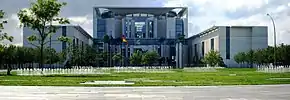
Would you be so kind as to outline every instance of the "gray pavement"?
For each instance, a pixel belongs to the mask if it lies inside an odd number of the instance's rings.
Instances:
[[[182,87],[61,87],[39,86],[0,86],[0,100],[290,100],[290,85],[260,85],[258,86],[204,86]]]

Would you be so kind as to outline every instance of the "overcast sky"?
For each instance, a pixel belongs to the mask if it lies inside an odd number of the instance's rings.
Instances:
[[[277,43],[285,43],[290,44],[290,0],[59,0],[69,3],[61,10],[61,16],[69,18],[72,24],[80,25],[88,32],[92,35],[93,33],[92,15],[93,11],[93,6],[153,6],[157,7],[164,6],[170,7],[171,6],[184,6],[189,8],[189,36],[194,35],[214,25],[218,26],[219,25],[226,26],[224,25],[257,26],[268,26],[269,30],[269,45],[273,45],[273,28],[272,24],[270,20],[266,15],[268,13],[272,15],[276,22],[277,32]],[[33,0],[0,0],[0,9],[2,9],[7,13],[6,17],[8,20],[8,24],[5,25],[5,31],[11,35],[15,37],[13,44],[22,44],[22,30],[19,26],[19,21],[17,16],[17,12],[21,9],[28,8]]]

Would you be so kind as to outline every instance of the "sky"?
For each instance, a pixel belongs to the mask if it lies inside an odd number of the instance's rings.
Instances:
[[[61,9],[60,17],[65,17],[69,19],[71,24],[78,25],[82,26],[88,33],[93,34],[93,26],[92,15],[94,6],[123,6],[128,7],[132,6],[157,7],[188,7],[189,11],[189,26],[188,24],[189,32],[189,36],[195,35],[204,30],[213,26],[224,26],[228,25],[233,26],[237,25],[240,26],[268,26],[268,41],[269,45],[273,45],[273,26],[270,18],[265,14],[269,13],[275,21],[277,30],[277,44],[285,43],[286,44],[290,44],[290,0],[58,0],[62,2],[67,2],[67,5]],[[20,27],[20,23],[17,16],[18,11],[25,8],[28,8],[33,0],[0,0],[0,8],[6,12],[6,19],[8,20],[8,24],[5,25],[5,30],[9,35],[14,36],[14,40],[11,44],[21,45],[23,40],[22,39],[22,28]]]

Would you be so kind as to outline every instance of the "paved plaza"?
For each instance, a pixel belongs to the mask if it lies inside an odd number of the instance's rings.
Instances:
[[[0,86],[0,100],[290,100],[290,85],[260,85],[258,86],[204,86],[182,87],[62,87],[40,86]]]

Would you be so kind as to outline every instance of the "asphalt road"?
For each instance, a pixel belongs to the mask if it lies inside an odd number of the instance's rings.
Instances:
[[[258,86],[207,86],[181,87],[51,87],[45,86],[41,87],[37,86],[0,86],[0,100],[290,100],[290,85],[260,85]]]

